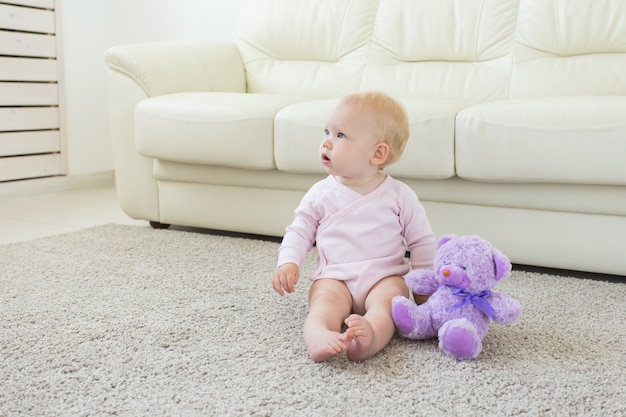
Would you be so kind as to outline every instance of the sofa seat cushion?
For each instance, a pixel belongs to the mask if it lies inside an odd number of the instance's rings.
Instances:
[[[197,92],[165,95],[143,100],[135,108],[136,149],[140,154],[157,159],[194,164],[205,164],[253,169],[275,169],[273,142],[274,118],[278,110],[290,104],[303,100],[302,98],[274,95],[257,94]]]
[[[519,99],[486,103],[464,109],[457,115],[456,134],[456,170],[460,177],[472,180],[517,183],[564,183],[589,184],[626,185],[626,165],[623,160],[626,153],[626,96],[581,96],[577,97],[554,97]]]
[[[410,137],[401,159],[384,170],[390,174],[399,177],[422,179],[440,179],[455,176],[454,151],[454,121],[456,113],[468,103],[430,100],[407,99],[402,101],[407,111],[410,125]],[[323,136],[323,128],[327,115],[336,103],[337,99],[330,99],[297,103],[286,107],[278,112],[275,123],[275,158],[278,169],[293,173],[324,173],[325,169],[320,162],[319,149]]]

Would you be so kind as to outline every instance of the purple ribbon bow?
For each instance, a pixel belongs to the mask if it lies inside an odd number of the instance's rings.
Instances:
[[[494,320],[494,316],[492,308],[486,299],[491,293],[491,290],[485,290],[478,293],[470,293],[464,290],[457,287],[450,287],[452,290],[452,294],[458,297],[463,298],[458,303],[452,306],[446,308],[446,311],[451,311],[455,309],[459,308],[466,304],[468,301],[478,309],[485,314],[492,320]]]

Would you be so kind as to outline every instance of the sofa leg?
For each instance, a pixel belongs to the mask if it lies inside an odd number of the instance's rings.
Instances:
[[[154,229],[168,229],[170,226],[170,224],[166,224],[155,221],[149,221],[150,226]]]

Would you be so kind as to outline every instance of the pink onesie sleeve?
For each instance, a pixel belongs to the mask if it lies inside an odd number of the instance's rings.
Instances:
[[[313,202],[317,193],[317,187],[313,186],[305,195],[295,211],[295,216],[294,220],[287,228],[280,247],[278,256],[277,267],[290,262],[299,265],[303,263],[307,254],[311,249],[315,240],[316,231],[319,223],[319,215],[314,208]]]
[[[403,225],[404,235],[410,253],[411,269],[432,269],[433,260],[436,247],[436,238],[429,222],[424,208],[415,194],[407,185],[402,194],[401,213],[401,221]]]

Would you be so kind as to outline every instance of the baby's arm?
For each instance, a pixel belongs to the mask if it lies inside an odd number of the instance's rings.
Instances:
[[[292,224],[288,227],[279,250],[279,254],[277,264],[278,266],[272,278],[272,286],[281,296],[285,293],[293,293],[300,276],[300,266],[304,261],[306,255],[312,247],[312,243],[314,236],[307,227],[301,216],[296,218]]]
[[[429,222],[424,209],[414,192],[407,187],[403,187],[404,193],[400,198],[400,210],[401,216],[400,220],[403,228],[403,236],[410,254],[410,262],[412,270],[433,270],[433,260],[436,250],[436,237]]]
[[[286,293],[293,293],[300,276],[300,266],[304,260],[306,255],[312,247],[315,237],[317,221],[314,209],[311,203],[310,192],[305,195],[296,211],[294,221],[286,228],[286,232],[279,249],[279,254],[277,264],[278,266],[272,278],[272,285],[276,292],[282,296]]]
[[[436,249],[436,239],[425,213],[424,209],[419,202],[412,190],[405,199],[404,204],[402,224],[404,228],[404,235],[410,254],[411,271],[405,277],[405,282],[413,294],[413,297],[416,304],[423,304],[428,298],[438,288],[438,284],[434,276],[433,267],[433,260]]]
[[[278,292],[281,296],[284,295],[284,292],[293,293],[296,285],[299,279],[300,273],[300,269],[298,265],[294,263],[285,263],[277,268],[272,279],[272,285],[276,292]]]

